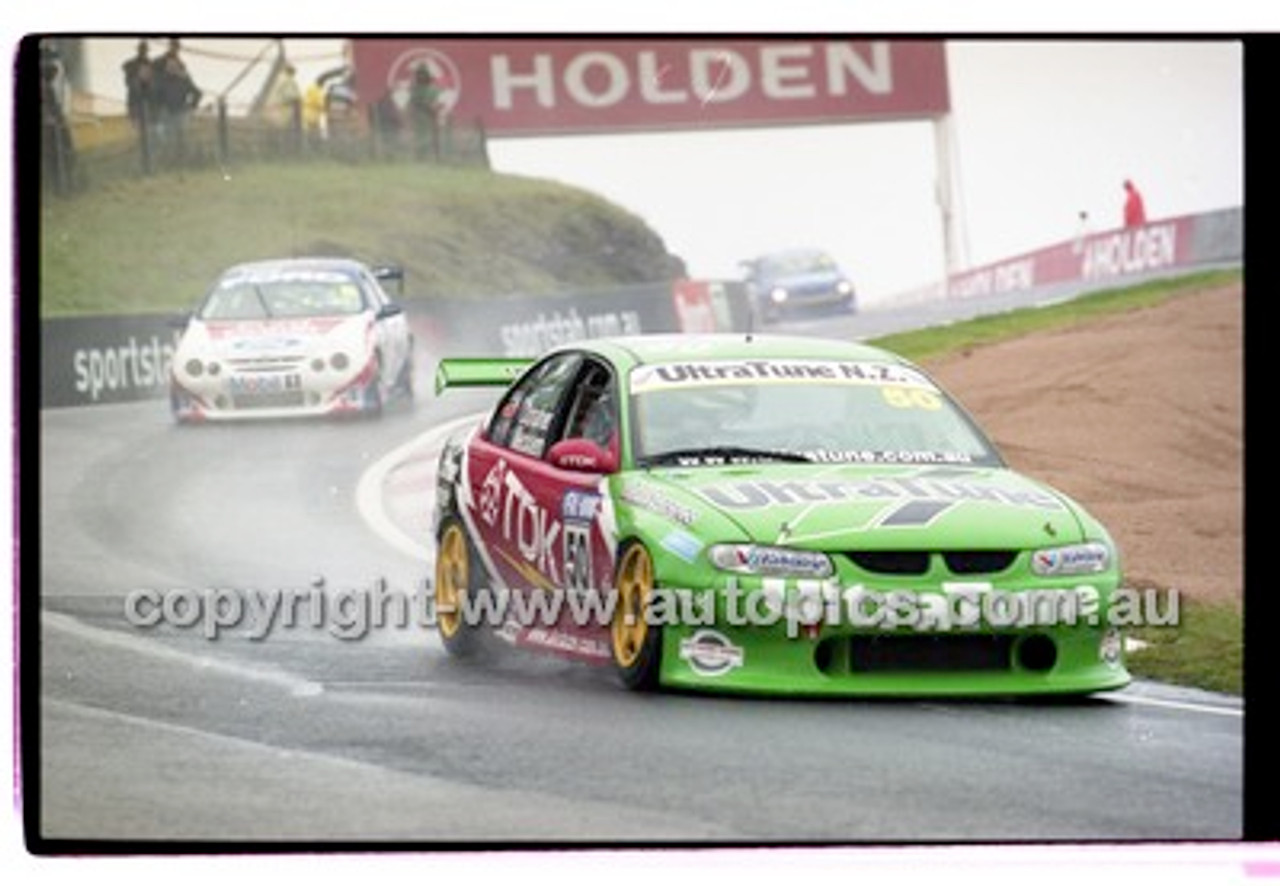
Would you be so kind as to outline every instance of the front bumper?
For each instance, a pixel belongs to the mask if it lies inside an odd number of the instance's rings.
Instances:
[[[795,287],[776,287],[764,290],[761,297],[763,304],[767,310],[778,312],[794,309],[817,308],[837,306],[853,309],[856,304],[856,293],[851,289],[842,289],[834,285]],[[773,293],[780,289],[786,291],[786,297],[779,300]]]
[[[376,364],[371,363],[353,376],[336,377],[332,374],[297,372],[267,377],[233,373],[197,379],[179,377],[176,372],[170,383],[170,403],[175,419],[181,422],[225,421],[353,414],[377,410],[382,398],[374,389],[376,382]]]
[[[746,693],[825,696],[962,696],[1080,694],[1118,689],[1132,680],[1124,665],[1123,634],[1107,622],[1107,605],[1115,586],[1115,576],[1093,576],[1088,584],[1099,592],[1101,604],[1096,611],[1064,618],[1018,619],[999,624],[944,625],[934,621],[906,627],[866,627],[846,618],[814,617],[780,615],[785,605],[772,607],[774,619],[758,617],[744,624],[741,608],[732,613],[720,596],[713,618],[694,624],[671,624],[664,626],[661,681],[667,687]]]

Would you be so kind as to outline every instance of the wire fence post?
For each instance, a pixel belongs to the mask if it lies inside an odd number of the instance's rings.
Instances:
[[[371,158],[376,161],[380,158],[381,118],[378,105],[374,103],[369,105],[367,111],[369,135],[369,145]]]
[[[480,158],[483,168],[490,169],[491,167],[487,144],[487,134],[484,123],[483,118],[477,117],[475,124],[478,142],[478,147],[477,152]]]
[[[302,104],[300,100],[291,101],[290,128],[290,153],[295,157],[301,156],[303,143]]]
[[[219,162],[225,167],[230,161],[230,144],[227,106],[225,96],[219,96],[217,104],[217,141]]]

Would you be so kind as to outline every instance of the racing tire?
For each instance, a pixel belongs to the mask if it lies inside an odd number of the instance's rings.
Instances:
[[[411,340],[410,346],[396,381],[395,390],[406,402],[412,401],[414,397],[414,378],[413,374],[414,364],[414,348]]]
[[[471,543],[460,520],[452,517],[446,521],[439,534],[435,571],[434,598],[437,630],[446,651],[451,657],[461,659],[476,659],[488,651],[482,625],[470,623],[465,617],[466,601],[477,591],[476,582],[483,574]]]
[[[662,630],[660,625],[651,624],[648,616],[655,586],[653,559],[642,543],[633,542],[625,546],[618,559],[614,584],[616,593],[615,604],[610,621],[610,646],[615,669],[624,686],[632,691],[652,691],[658,689],[661,666]]]
[[[376,367],[370,380],[365,387],[362,393],[363,406],[362,411],[367,417],[376,418],[382,416],[384,401],[381,387],[382,357],[379,353],[375,355]]]

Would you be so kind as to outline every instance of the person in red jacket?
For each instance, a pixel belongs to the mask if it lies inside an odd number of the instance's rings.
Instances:
[[[1141,194],[1131,180],[1126,179],[1123,184],[1126,195],[1123,213],[1125,227],[1139,227],[1146,224],[1146,213],[1143,199]]]

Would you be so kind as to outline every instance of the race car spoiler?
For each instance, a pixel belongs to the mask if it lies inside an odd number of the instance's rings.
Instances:
[[[447,388],[487,386],[509,386],[521,372],[534,362],[533,358],[444,358],[438,362],[435,377],[435,391],[438,396]]]

